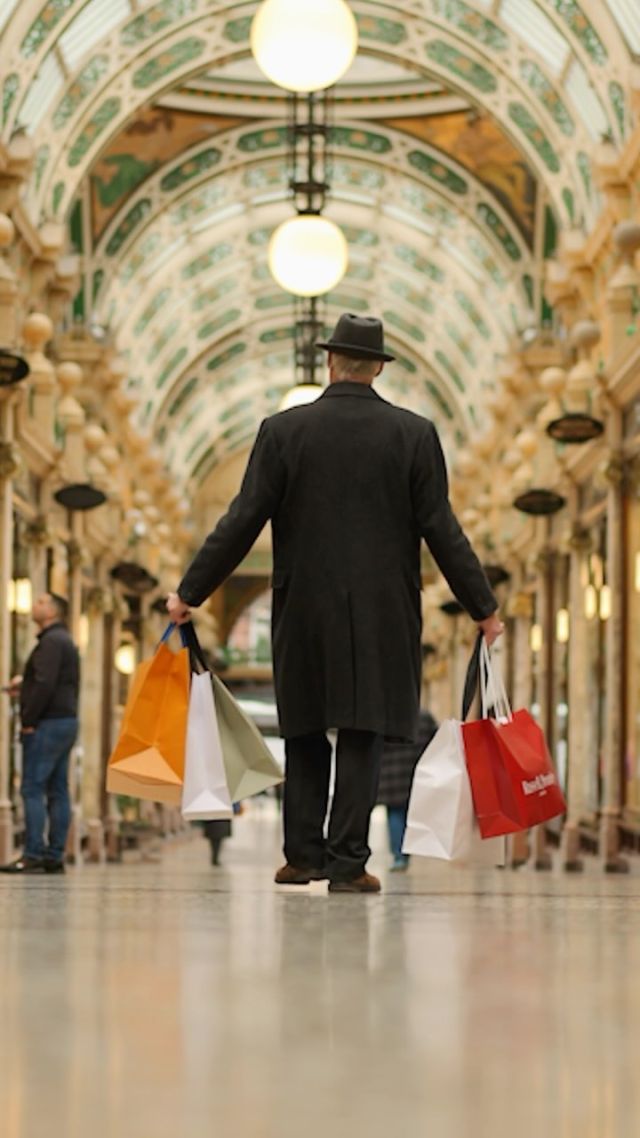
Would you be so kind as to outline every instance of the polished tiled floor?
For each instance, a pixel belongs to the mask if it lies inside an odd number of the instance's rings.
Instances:
[[[270,878],[277,859],[277,824],[268,806],[237,820],[222,870],[208,867],[208,846],[199,837],[166,850],[161,863],[76,869],[63,878],[0,881],[0,1135],[4,1138],[170,1138],[201,1134],[230,1138],[511,1138],[636,1138],[640,1133],[640,869],[623,879],[604,877],[593,863],[584,877],[414,864],[407,876],[389,876],[383,897],[328,896],[322,884],[295,892],[275,889]],[[385,868],[383,849],[373,863]]]

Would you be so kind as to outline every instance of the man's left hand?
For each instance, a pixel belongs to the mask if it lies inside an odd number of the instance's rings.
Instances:
[[[191,610],[189,606],[181,600],[177,593],[173,592],[168,594],[166,605],[167,611],[172,622],[176,624],[182,624],[188,622],[191,618]]]

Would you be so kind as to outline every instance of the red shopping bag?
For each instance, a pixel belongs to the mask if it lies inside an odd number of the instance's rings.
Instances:
[[[519,709],[510,719],[501,722],[487,718],[463,724],[462,731],[475,811],[483,838],[494,837],[523,830],[547,821],[565,812],[566,805],[542,731],[528,711]]]

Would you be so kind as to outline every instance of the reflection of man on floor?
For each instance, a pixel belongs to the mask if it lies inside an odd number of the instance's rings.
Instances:
[[[38,628],[38,643],[27,660],[24,677],[17,676],[11,681],[10,694],[20,694],[23,758],[22,794],[25,818],[25,840],[23,856],[8,865],[0,867],[1,872],[17,874],[22,873],[64,872],[64,851],[71,818],[71,804],[68,784],[70,753],[77,736],[78,725],[77,714],[79,683],[79,653],[65,625],[68,609],[67,600],[53,593],[44,593],[33,604],[32,617]],[[48,815],[48,842],[44,839]]]
[[[413,739],[416,733],[421,679],[420,543],[423,537],[457,598],[492,641],[502,631],[494,597],[481,566],[450,508],[444,459],[435,426],[422,417],[389,404],[370,386],[391,356],[385,350],[380,320],[343,314],[330,341],[319,345],[329,352],[329,385],[316,402],[278,414],[262,422],[238,496],[205,542],[167,606],[172,618],[182,620],[220,586],[245,556],[270,518],[273,532],[273,661],[280,730],[286,741],[284,829],[286,865],[276,874],[276,883],[293,885],[328,878],[330,892],[379,892],[379,880],[366,872],[369,820],[376,798],[383,738]],[[332,749],[325,732],[337,727],[335,789],[326,842],[323,831],[328,802]]]

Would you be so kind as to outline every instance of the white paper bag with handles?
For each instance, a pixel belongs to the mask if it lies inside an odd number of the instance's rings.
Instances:
[[[475,819],[471,789],[465,760],[460,721],[448,720],[443,722],[418,762],[414,774],[402,853],[476,865],[496,866],[505,864],[506,844],[503,838],[483,840]]]
[[[408,810],[407,824],[402,849],[403,853],[471,864],[505,865],[506,844],[503,838],[483,840],[475,818],[471,788],[466,762],[460,721],[451,719],[444,721],[418,761],[414,774]],[[462,717],[466,719],[477,690],[480,671],[483,661],[484,638],[479,634],[468,668],[463,698]],[[486,679],[482,691],[486,697]]]
[[[210,675],[207,671],[201,674],[192,674],[187,725],[184,779],[182,801],[182,817],[189,821],[229,819],[234,815],[225,770]]]

